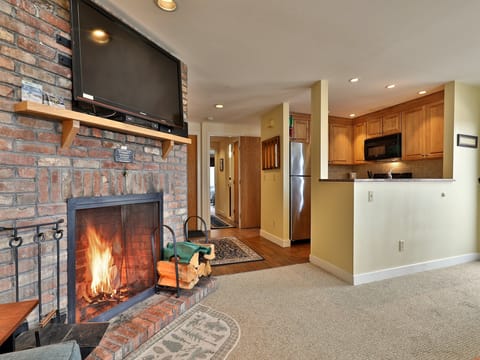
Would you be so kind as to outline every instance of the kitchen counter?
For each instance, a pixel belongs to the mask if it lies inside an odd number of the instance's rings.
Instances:
[[[368,178],[364,179],[318,179],[319,182],[382,182],[380,183],[389,182],[393,182],[395,183],[402,182],[454,182],[454,179],[442,179],[420,178],[398,178],[394,179],[376,178]]]

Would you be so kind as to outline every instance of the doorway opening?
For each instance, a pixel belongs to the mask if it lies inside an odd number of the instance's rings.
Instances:
[[[231,144],[232,138],[228,137],[211,137],[209,154],[210,154],[209,182],[210,196],[210,220],[212,229],[235,227],[236,223],[233,215],[235,211],[235,205],[233,197],[233,190],[232,185],[234,181],[234,165],[231,160]]]
[[[259,137],[236,136],[232,137],[222,136],[210,136],[210,153],[214,158],[214,168],[209,170],[210,181],[215,181],[209,184],[214,186],[215,196],[215,206],[209,206],[210,214],[218,217],[225,222],[237,228],[258,228],[260,224],[260,203],[261,143]]]

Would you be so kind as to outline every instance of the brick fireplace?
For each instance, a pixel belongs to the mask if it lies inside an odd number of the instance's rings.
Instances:
[[[64,97],[67,108],[71,108],[71,69],[58,64],[58,55],[71,56],[71,50],[55,42],[56,34],[70,38],[70,4],[68,0],[24,0],[14,1],[0,0],[0,227],[11,228],[63,219],[62,228],[66,234],[60,242],[60,312],[68,313],[68,298],[67,255],[70,251],[71,224],[67,219],[67,202],[72,199],[91,197],[98,198],[163,193],[163,222],[174,229],[178,240],[182,241],[182,222],[187,214],[186,145],[176,143],[166,158],[162,158],[162,141],[82,125],[71,146],[62,148],[62,123],[39,117],[21,115],[14,112],[14,105],[21,100],[21,83],[23,79],[40,84],[46,92]],[[42,290],[38,294],[37,257],[37,245],[33,241],[35,234],[30,230],[23,230],[20,234],[24,240],[19,252],[19,300],[42,297],[43,303],[43,314],[56,307],[56,283],[53,258],[55,246],[52,231],[45,231],[42,246],[44,274]],[[0,232],[0,303],[16,301],[14,260],[9,243],[11,239],[11,232]],[[133,161],[129,163],[118,162],[114,155],[115,149],[125,148],[133,152]],[[184,111],[187,115],[187,68],[182,64],[183,94]],[[38,321],[38,314],[33,313],[29,319],[30,323]]]
[[[163,215],[163,193],[101,197],[73,198],[68,201],[68,305],[69,323],[92,321],[106,321],[126,309],[153,294],[157,279],[155,265],[160,256]]]
[[[21,85],[23,79],[42,85],[44,91],[65,98],[66,109],[71,109],[71,69],[58,63],[58,55],[71,56],[71,50],[56,42],[57,34],[70,39],[70,0],[0,0],[0,228],[23,227],[18,232],[0,231],[0,303],[31,299],[42,299],[41,315],[37,308],[28,318],[29,324],[35,326],[40,316],[56,308],[71,321],[98,316],[82,310],[93,304],[97,295],[85,294],[92,303],[77,309],[76,304],[86,299],[75,296],[73,301],[68,298],[77,289],[71,273],[77,261],[70,263],[78,239],[77,217],[69,217],[68,204],[92,198],[97,205],[110,198],[127,199],[162,194],[162,206],[130,209],[128,204],[108,206],[108,215],[115,215],[115,226],[130,222],[139,223],[140,214],[154,214],[141,229],[140,243],[134,243],[133,248],[143,247],[145,251],[142,256],[135,253],[147,270],[130,267],[142,281],[135,281],[130,285],[131,297],[144,293],[143,288],[150,287],[153,274],[150,270],[150,237],[153,228],[162,223],[172,227],[179,242],[183,240],[183,220],[187,215],[187,167],[186,144],[175,144],[166,157],[162,157],[164,144],[159,140],[82,125],[69,147],[62,147],[63,124],[40,116],[27,116],[15,112],[14,107],[21,99]],[[113,319],[101,342],[88,359],[121,359],[184,311],[199,301],[216,287],[214,279],[210,278],[201,281],[194,289],[181,292],[179,298],[168,292],[163,292],[135,305]],[[89,220],[105,223],[105,208],[79,219],[80,228]],[[128,283],[130,278],[122,265],[128,255],[120,255],[116,268],[120,269],[117,284]],[[184,113],[187,118],[187,67],[182,64],[182,85]],[[115,149],[126,149],[132,153],[132,163],[119,162],[115,156]],[[55,230],[48,226],[43,227],[41,236],[28,225],[58,223],[59,229]],[[21,237],[23,241],[16,256],[10,244]],[[85,268],[75,268],[75,276],[83,270],[82,281],[90,277]],[[122,230],[120,240],[111,245],[117,248],[124,242],[126,230]],[[57,247],[59,251],[59,275],[57,278]],[[37,276],[40,264],[42,277]],[[15,277],[18,264],[18,282]],[[59,241],[54,237],[63,234]],[[15,290],[18,283],[18,297]]]

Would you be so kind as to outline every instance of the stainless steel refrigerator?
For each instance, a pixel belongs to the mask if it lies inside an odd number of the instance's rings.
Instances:
[[[290,142],[290,240],[293,241],[310,239],[310,230],[311,198],[310,194],[311,188],[311,175],[310,152],[310,144],[297,142]]]

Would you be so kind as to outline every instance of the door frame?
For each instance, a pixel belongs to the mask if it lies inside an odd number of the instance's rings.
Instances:
[[[204,121],[200,125],[198,132],[201,136],[200,147],[200,180],[199,203],[201,208],[200,215],[206,222],[209,229],[211,227],[210,220],[209,195],[209,163],[210,137],[215,136],[228,136],[233,137],[248,136],[261,137],[261,132],[260,119],[258,119],[257,125],[247,124],[236,124],[214,123]]]

